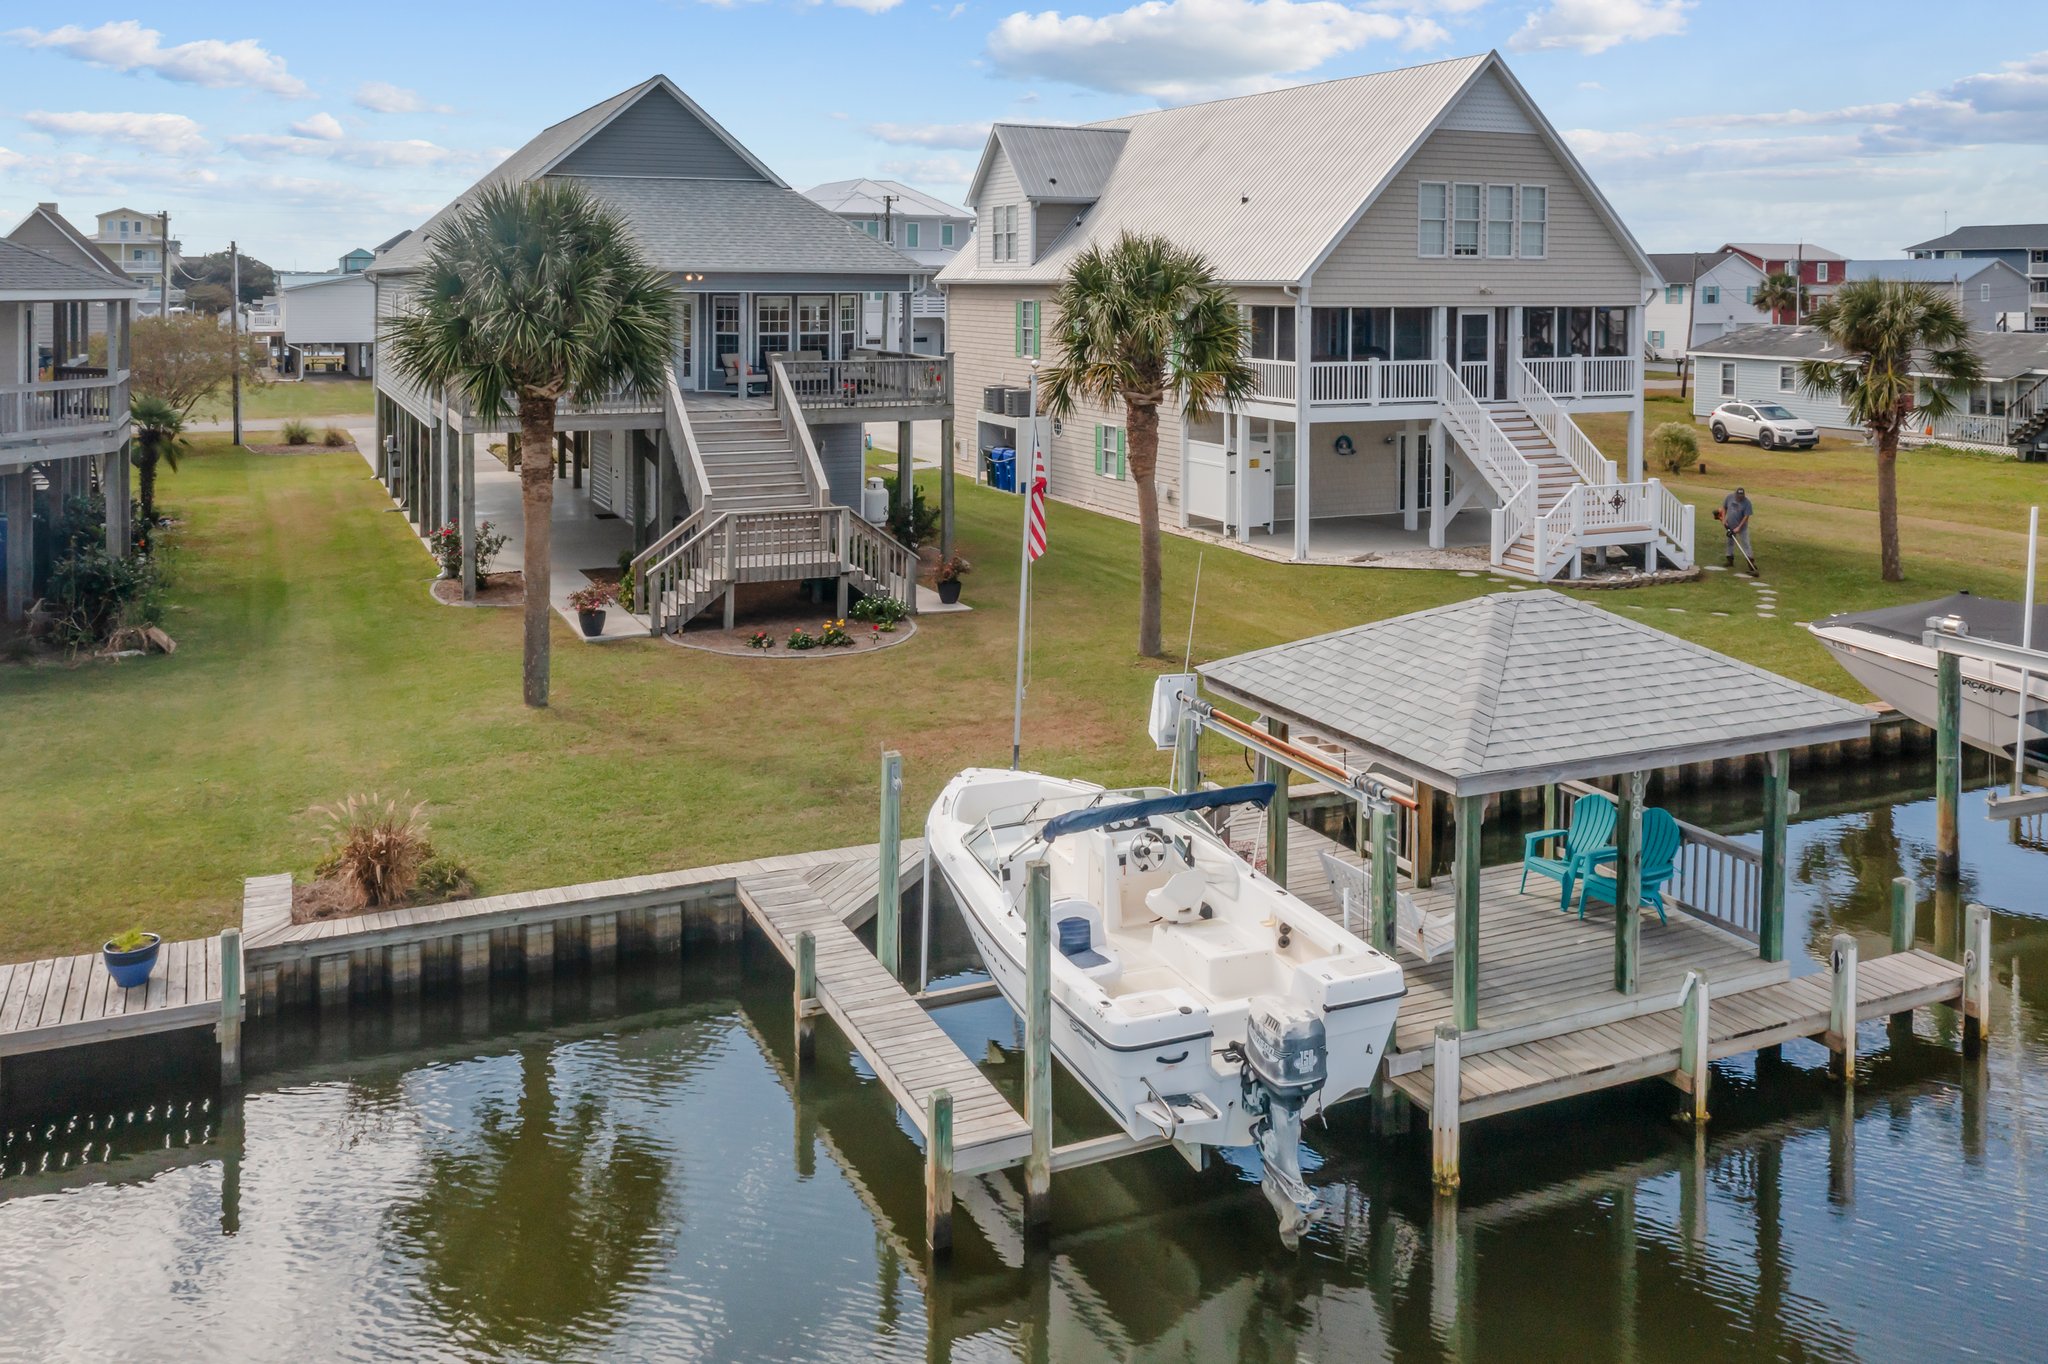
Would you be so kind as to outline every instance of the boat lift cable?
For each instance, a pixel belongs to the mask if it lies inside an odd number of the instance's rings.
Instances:
[[[1216,709],[1213,704],[1182,692],[1178,695],[1187,713],[1194,717],[1198,726],[1219,733],[1255,753],[1325,785],[1332,785],[1363,804],[1397,805],[1412,811],[1420,805],[1414,796],[1398,790],[1369,773],[1355,771],[1328,758],[1267,733],[1249,723]]]

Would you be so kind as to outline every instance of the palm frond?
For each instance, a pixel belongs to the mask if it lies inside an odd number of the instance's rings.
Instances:
[[[1881,437],[1899,430],[1916,414],[1935,421],[1952,413],[1967,390],[1982,381],[1982,365],[1969,343],[1969,324],[1953,299],[1917,281],[1857,280],[1846,283],[1811,313],[1808,324],[1825,335],[1842,359],[1805,361],[1798,364],[1799,383],[1807,393],[1839,400],[1852,421]]]

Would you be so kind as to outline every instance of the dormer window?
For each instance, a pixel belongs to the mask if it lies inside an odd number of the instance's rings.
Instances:
[[[1016,205],[997,206],[991,210],[991,260],[998,262],[1008,262],[1017,260]]]

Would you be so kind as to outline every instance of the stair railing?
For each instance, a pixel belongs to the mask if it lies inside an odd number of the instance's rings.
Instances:
[[[843,506],[837,512],[837,547],[848,572],[862,592],[889,596],[910,611],[915,613],[918,560],[915,552]]]
[[[1613,484],[1617,477],[1616,463],[1603,455],[1546,387],[1527,361],[1521,361],[1510,372],[1510,394],[1529,414],[1553,445],[1572,465],[1583,482],[1590,484]]]
[[[2009,436],[2016,441],[2024,439],[2031,432],[2024,429],[2039,425],[2039,420],[2048,414],[2048,375],[2037,380],[2007,407],[2007,429]]]
[[[692,514],[633,562],[637,604],[644,601],[651,633],[658,635],[680,627],[703,603],[692,599],[691,593],[701,587],[707,590],[721,579],[715,551],[727,544],[729,512],[710,516],[700,512]]]
[[[1535,470],[1464,384],[1453,366],[1440,359],[1437,364],[1444,420],[1465,453],[1500,498],[1501,505],[1492,512],[1491,561],[1497,564],[1506,552],[1533,525],[1537,510],[1537,483]]]
[[[694,513],[708,510],[711,499],[711,486],[698,442],[672,367],[667,376],[663,399],[665,429],[683,481],[687,504]]]
[[[778,360],[771,363],[773,401],[780,420],[802,458],[804,474],[811,496],[812,504],[819,507],[832,505],[830,486],[822,467],[811,432],[797,397],[786,362]]]

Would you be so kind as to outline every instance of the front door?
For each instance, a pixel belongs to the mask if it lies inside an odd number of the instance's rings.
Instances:
[[[683,295],[678,298],[676,310],[676,327],[674,347],[674,368],[679,387],[691,391],[699,386],[694,365],[695,349],[694,327],[696,311],[694,295]]]
[[[744,358],[742,347],[742,304],[739,295],[719,295],[712,298],[712,344],[709,358],[711,365],[717,368],[716,382],[720,387],[728,382],[725,372],[729,367],[735,372]]]
[[[1493,309],[1461,310],[1458,320],[1458,371],[1461,382],[1480,400],[1490,400],[1493,395]]]

